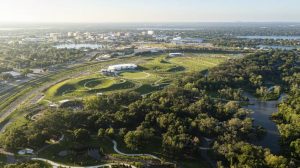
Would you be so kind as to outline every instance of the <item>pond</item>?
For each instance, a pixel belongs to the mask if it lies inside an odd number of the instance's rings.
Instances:
[[[254,143],[256,145],[268,148],[274,153],[279,153],[280,151],[280,145],[279,140],[280,142],[280,137],[279,132],[275,123],[270,118],[272,114],[278,111],[277,105],[280,103],[285,95],[282,95],[279,100],[273,101],[261,101],[256,98],[252,96],[247,94],[248,99],[249,97],[249,103],[252,104],[245,107],[246,108],[252,110],[254,113],[250,116],[255,119],[254,120],[254,125],[259,125],[265,128],[266,130],[266,135],[260,140]]]
[[[84,48],[95,49],[102,48],[102,45],[96,44],[60,44],[53,47],[56,47],[54,48],[61,49],[65,49],[63,48],[70,49],[79,49]]]
[[[300,36],[237,36],[237,38],[252,39],[266,39],[281,40],[300,40]]]

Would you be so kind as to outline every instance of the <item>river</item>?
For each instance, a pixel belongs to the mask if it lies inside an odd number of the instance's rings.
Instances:
[[[257,47],[261,49],[275,49],[290,50],[294,50],[300,48],[300,46],[290,46],[276,45],[258,45]]]
[[[278,111],[277,105],[280,103],[285,95],[282,95],[279,100],[273,101],[261,101],[256,98],[252,96],[247,94],[248,99],[249,97],[249,103],[252,104],[245,107],[246,108],[252,110],[254,113],[250,115],[252,116],[250,117],[254,118],[254,125],[259,125],[265,128],[266,130],[266,135],[260,140],[254,143],[256,145],[268,148],[274,153],[279,153],[280,151],[280,142],[279,144],[280,137],[279,132],[275,123],[270,118],[272,114]]]
[[[300,40],[300,36],[237,36],[237,38],[250,39],[266,39],[281,40]]]

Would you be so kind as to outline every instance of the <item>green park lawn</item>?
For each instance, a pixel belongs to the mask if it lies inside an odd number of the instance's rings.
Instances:
[[[147,70],[157,72],[166,72],[170,69],[176,67],[174,64],[172,64],[167,61],[166,60],[166,55],[161,55],[161,56],[150,59],[148,59],[148,61],[141,65],[141,67]]]
[[[185,68],[189,71],[200,71],[208,69],[218,65],[219,64],[223,62],[229,58],[229,56],[225,56],[221,54],[189,54],[185,54],[185,55],[181,57],[176,57],[168,59],[169,62],[176,65],[181,66]]]
[[[67,99],[86,96],[94,95],[98,93],[107,92],[111,92],[121,90],[125,90],[134,87],[134,83],[133,82],[121,79],[109,77],[105,77],[98,75],[90,75],[92,76],[87,76],[79,78],[65,80],[51,87],[46,91],[45,95],[45,99],[50,100],[58,100]]]
[[[118,75],[121,77],[127,79],[146,79],[150,77],[151,75],[152,74],[141,71],[127,71],[129,72],[124,72]]]
[[[178,78],[178,75],[187,72],[192,72],[205,70],[214,67],[228,59],[231,56],[222,54],[203,54],[187,53],[183,56],[179,57],[169,58],[167,54],[163,54],[159,56],[147,57],[136,57],[136,62],[139,62],[140,69],[137,71],[125,71],[121,73],[116,77],[107,77],[95,72],[88,75],[83,75],[77,78],[69,79],[56,84],[48,89],[45,93],[45,100],[55,101],[67,99],[82,98],[82,97],[94,95],[98,93],[102,93],[107,94],[120,91],[134,90],[142,94],[145,94],[163,89],[164,86],[171,81]],[[162,82],[167,81],[169,82]]]

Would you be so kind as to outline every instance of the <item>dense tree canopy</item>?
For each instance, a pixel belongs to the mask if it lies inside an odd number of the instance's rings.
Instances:
[[[295,51],[272,51],[270,52],[261,52],[244,57],[246,58],[232,60],[213,69],[206,73],[189,74],[172,85],[159,92],[155,92],[143,97],[135,92],[126,92],[86,98],[83,102],[84,110],[74,111],[70,109],[46,110],[41,118],[22,127],[7,131],[1,138],[1,143],[3,147],[11,149],[26,147],[39,148],[49,139],[58,137],[64,134],[71,135],[75,142],[83,142],[91,135],[98,135],[98,138],[120,138],[125,142],[126,146],[132,149],[139,149],[149,145],[154,138],[159,139],[163,152],[170,157],[198,157],[200,148],[206,137],[214,140],[213,149],[224,166],[249,167],[267,167],[274,168],[293,167],[299,158],[300,144],[299,106],[300,100],[299,83],[299,57]],[[284,157],[271,154],[269,150],[251,144],[251,140],[255,139],[261,135],[263,129],[253,125],[253,121],[249,116],[250,112],[242,107],[240,102],[247,101],[243,89],[255,95],[256,90],[266,86],[269,91],[270,86],[274,86],[271,92],[279,96],[282,91],[279,87],[288,86],[284,90],[290,90],[291,94],[286,102],[280,105],[279,113],[275,115],[284,144],[288,147],[289,154]],[[291,162],[290,157],[295,158]]]

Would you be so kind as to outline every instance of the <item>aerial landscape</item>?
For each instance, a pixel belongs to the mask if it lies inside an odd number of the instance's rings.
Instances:
[[[7,168],[300,168],[300,9],[300,2],[295,0],[277,1],[216,0],[210,1],[186,0],[109,0],[43,0],[1,0],[0,11],[0,167]]]

